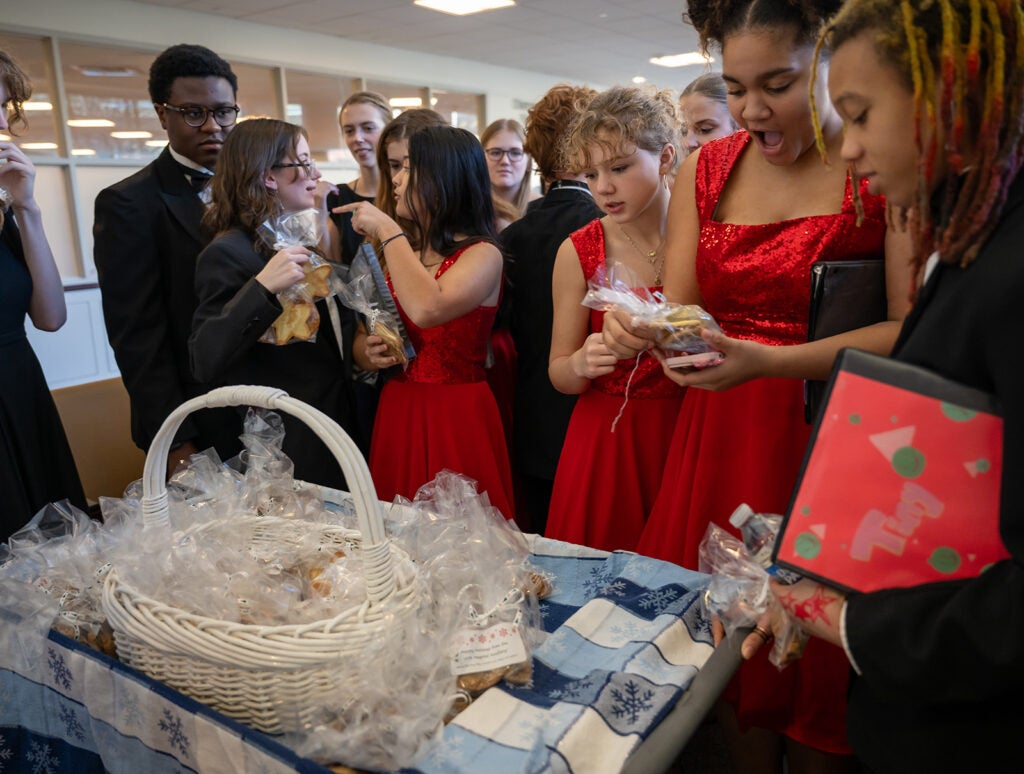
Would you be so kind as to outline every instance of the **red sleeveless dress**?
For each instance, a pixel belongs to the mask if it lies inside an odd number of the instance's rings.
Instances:
[[[507,519],[514,516],[510,465],[500,414],[484,374],[487,347],[497,307],[480,306],[463,316],[432,328],[419,328],[407,317],[396,295],[398,311],[417,353],[404,372],[386,382],[380,396],[371,444],[369,466],[380,500],[391,501],[397,494],[411,499],[419,487],[433,479],[444,468],[474,478],[480,492],[486,492],[491,502]],[[465,250],[460,250],[442,261],[434,277],[443,276]]]
[[[638,360],[619,361],[612,373],[594,379],[575,404],[557,468],[545,536],[605,550],[634,550],[661,482],[664,465],[684,390],[664,376],[661,365],[646,352]],[[585,276],[588,280],[606,260],[604,231],[599,219],[570,234]],[[601,332],[604,312],[590,310],[590,332]]]
[[[756,511],[782,514],[787,509],[811,429],[803,420],[803,383],[794,379],[756,379],[721,393],[692,388],[686,393],[676,426],[661,488],[636,551],[697,570],[699,545],[710,522],[729,529],[728,516],[743,501]],[[696,167],[696,202],[701,223],[696,259],[697,280],[705,307],[729,336],[778,346],[806,342],[812,262],[874,258],[882,256],[885,228],[884,200],[860,189],[866,217],[858,228],[849,177],[840,214],[799,218],[776,223],[741,226],[713,220],[716,204],[738,157],[749,144],[749,135],[742,131],[703,146]],[[742,728],[754,726],[784,733],[797,741],[831,752],[849,752],[845,732],[845,699],[849,665],[841,649],[813,638],[802,660],[780,672],[767,661],[767,647],[743,667],[725,697],[735,704]]]

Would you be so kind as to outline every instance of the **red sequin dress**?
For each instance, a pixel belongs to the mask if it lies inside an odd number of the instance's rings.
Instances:
[[[637,548],[637,552],[698,569],[698,548],[710,521],[727,528],[729,514],[743,501],[759,512],[784,514],[789,502],[811,429],[803,420],[803,381],[792,379],[757,379],[723,392],[688,389],[677,422],[662,487]],[[874,258],[882,256],[885,227],[884,200],[861,190],[866,219],[858,228],[849,177],[840,213],[754,225],[739,225],[714,221],[714,211],[733,166],[749,142],[749,135],[742,131],[702,147],[696,170],[696,199],[701,226],[696,258],[697,280],[706,308],[729,336],[772,345],[788,345],[806,342],[811,264],[816,261]],[[849,665],[841,649],[813,638],[802,660],[780,672],[767,661],[767,647],[742,669],[726,697],[736,706],[741,726],[767,728],[828,752],[848,752],[845,733],[845,696]]]
[[[558,463],[545,536],[606,550],[634,550],[660,485],[665,461],[684,390],[664,376],[660,363],[645,352],[638,361],[619,361],[612,373],[596,378],[576,402]],[[604,232],[599,218],[570,235],[587,280],[606,261]],[[590,332],[601,332],[604,312],[590,310]]]
[[[387,381],[381,393],[371,444],[369,466],[380,499],[390,502],[396,494],[411,499],[419,487],[432,480],[441,469],[450,469],[476,480],[479,492],[486,492],[491,502],[507,519],[514,516],[510,465],[501,419],[492,393],[485,379],[486,352],[497,307],[480,306],[463,316],[432,328],[419,328],[407,317],[396,295],[397,308],[417,353],[404,372]],[[458,259],[463,249],[443,260],[434,277],[442,276]]]

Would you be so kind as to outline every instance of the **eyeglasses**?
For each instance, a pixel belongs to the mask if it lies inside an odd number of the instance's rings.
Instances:
[[[497,148],[490,148],[485,150],[485,154],[491,161],[500,162],[506,154],[511,162],[518,162],[524,157],[525,153],[523,149],[519,148],[511,148],[507,149]]]
[[[312,159],[296,162],[283,163],[272,165],[271,169],[290,168],[300,168],[304,173],[307,178],[312,178],[317,168],[315,161]]]
[[[238,105],[222,106],[212,109],[201,106],[193,105],[175,106],[168,103],[161,103],[164,108],[179,113],[186,125],[195,128],[199,128],[205,125],[211,115],[219,126],[224,128],[235,125],[240,109]]]

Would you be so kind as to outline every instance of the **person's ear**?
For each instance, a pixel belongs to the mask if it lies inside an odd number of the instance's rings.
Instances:
[[[153,103],[154,108],[158,116],[162,128],[165,132],[167,129],[167,112],[165,107],[161,104]]]
[[[676,154],[676,150],[672,143],[667,143],[663,146],[660,157],[659,173],[665,175],[671,172]]]
[[[276,179],[272,173],[268,172],[264,179],[264,183],[266,188],[271,191],[276,192],[278,191],[278,183]]]

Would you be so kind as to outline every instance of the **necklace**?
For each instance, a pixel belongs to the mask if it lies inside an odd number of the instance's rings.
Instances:
[[[663,240],[658,243],[654,250],[648,251],[643,250],[632,238],[625,230],[622,226],[619,226],[620,232],[638,253],[646,259],[655,272],[655,285],[661,286],[661,273],[663,265],[663,261],[658,261],[658,255],[663,245]]]

